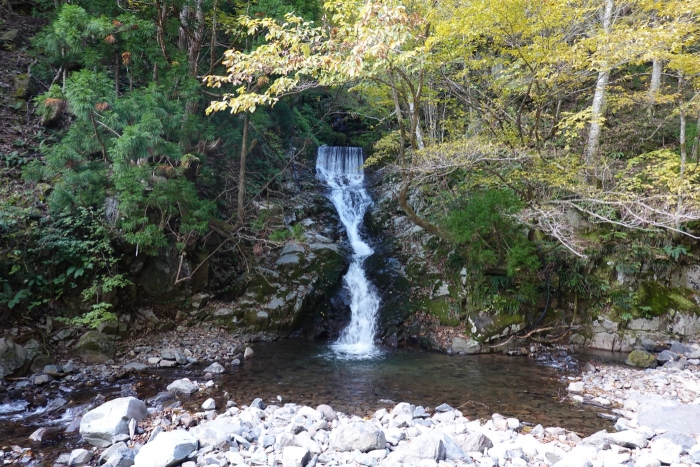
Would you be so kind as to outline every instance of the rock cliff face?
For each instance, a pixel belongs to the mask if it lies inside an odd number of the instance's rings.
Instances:
[[[452,274],[444,267],[447,254],[444,244],[408,219],[399,206],[394,195],[398,190],[398,180],[380,172],[373,176],[372,186],[375,203],[365,222],[376,243],[377,254],[368,259],[368,274],[382,293],[380,327],[384,341],[392,345],[411,341],[427,348],[458,353],[474,353],[488,351],[487,344],[523,329],[530,323],[539,320],[547,298],[542,296],[539,303],[528,313],[520,314],[492,313],[471,309],[468,305],[471,299],[468,278],[469,264],[463,264]],[[593,272],[609,284],[628,288],[635,297],[644,313],[625,314],[613,309],[596,312],[566,296],[553,296],[543,323],[573,325],[578,329],[564,336],[562,342],[615,351],[629,351],[643,346],[644,341],[667,342],[674,339],[685,341],[700,336],[700,266],[695,265],[670,268],[663,277],[648,269],[634,277],[621,276],[611,261],[605,261]],[[408,203],[422,216],[429,217],[432,207],[424,201],[431,196],[415,189]],[[436,329],[448,329],[442,339],[438,339]],[[565,318],[575,316],[575,322]]]

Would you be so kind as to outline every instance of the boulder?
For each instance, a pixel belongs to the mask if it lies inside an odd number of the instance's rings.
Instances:
[[[452,339],[452,353],[459,353],[470,354],[479,353],[479,350],[481,350],[481,345],[476,341],[472,339],[457,336]]]
[[[352,451],[357,450],[364,452],[384,448],[386,444],[384,433],[380,428],[369,422],[359,422],[341,426],[334,430],[331,442],[332,448],[338,451]]]
[[[282,456],[282,463],[283,467],[305,467],[310,459],[310,454],[308,449],[300,447],[294,446],[288,446],[283,449]]]
[[[652,354],[646,351],[642,350],[633,350],[628,356],[626,363],[631,366],[642,368],[652,368],[656,366],[656,357]]]
[[[177,430],[168,432],[160,432],[155,438],[140,449],[134,460],[135,467],[170,467],[179,464],[197,449],[198,445],[197,438],[191,433],[185,430]]]
[[[439,436],[438,437],[431,433],[420,435],[406,444],[398,446],[396,450],[389,454],[386,459],[388,463],[402,462],[404,465],[409,466],[417,465],[421,460],[426,459],[438,462],[445,459],[446,455],[446,450],[443,441]]]
[[[75,449],[71,452],[68,463],[69,467],[74,467],[81,466],[87,464],[92,460],[93,456],[92,452],[85,449]]]
[[[5,377],[24,366],[27,360],[27,350],[22,346],[16,343],[9,337],[7,338],[0,338],[0,379]]]
[[[459,444],[461,448],[464,452],[479,452],[483,453],[485,449],[489,449],[493,447],[493,442],[487,437],[483,434],[479,432],[472,432],[461,440]]]
[[[187,378],[183,378],[175,381],[167,386],[167,390],[174,394],[179,394],[190,395],[198,391],[199,389],[198,385]]]
[[[113,338],[94,330],[85,333],[74,347],[74,353],[82,358],[89,363],[103,363],[115,357],[117,348]]]
[[[676,444],[668,438],[658,438],[660,439],[655,439],[650,443],[651,455],[663,464],[674,464],[680,462],[680,455],[683,449],[680,445]]]
[[[204,369],[204,373],[220,374],[225,372],[225,368],[220,364],[218,362],[214,362],[206,368]]]
[[[332,422],[333,420],[337,420],[337,415],[334,410],[330,406],[325,404],[320,404],[316,409],[327,421]]]
[[[123,441],[112,446],[103,452],[100,458],[101,463],[105,462],[114,467],[131,467],[134,463],[136,451],[127,447]]]
[[[107,447],[113,443],[113,438],[118,435],[129,435],[129,423],[132,418],[138,422],[147,416],[148,412],[144,402],[133,397],[123,397],[107,402],[85,414],[80,423],[80,433],[86,441],[92,445],[102,447]]]
[[[229,442],[234,434],[238,436],[243,435],[243,428],[239,420],[235,420],[229,417],[219,417],[214,420],[203,423],[189,430],[197,439],[201,446],[212,446],[217,447]]]

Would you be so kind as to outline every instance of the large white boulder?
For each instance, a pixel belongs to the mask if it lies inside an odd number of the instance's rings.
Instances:
[[[338,451],[351,451],[358,450],[362,452],[367,452],[373,450],[386,448],[386,441],[384,433],[380,428],[369,422],[358,422],[340,426],[334,431],[331,443],[332,448]]]
[[[140,449],[134,460],[135,467],[170,467],[179,464],[197,449],[198,445],[196,437],[184,429],[167,432],[161,432],[155,438]]]
[[[110,446],[113,442],[112,440],[114,436],[124,434],[129,435],[129,423],[132,418],[137,422],[147,416],[148,412],[144,402],[134,397],[124,397],[109,401],[94,409],[85,414],[80,423],[80,433],[86,441],[92,445],[102,447]]]

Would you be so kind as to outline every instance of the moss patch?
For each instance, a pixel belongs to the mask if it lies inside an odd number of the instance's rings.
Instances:
[[[459,323],[458,313],[454,310],[452,305],[443,299],[431,299],[425,298],[416,304],[416,309],[438,318],[441,324],[448,326],[457,326]]]
[[[669,288],[662,285],[657,282],[649,281],[644,281],[640,285],[637,295],[637,300],[636,307],[641,315],[652,316],[659,316],[664,314],[671,310],[693,312],[700,315],[700,307],[693,301],[694,291],[683,288]]]

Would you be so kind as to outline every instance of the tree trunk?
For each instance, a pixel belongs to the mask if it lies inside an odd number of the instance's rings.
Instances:
[[[682,186],[687,160],[686,137],[686,116],[685,109],[682,101],[679,108],[680,124],[679,140],[680,152],[680,156],[679,179],[680,183],[678,191],[678,197],[676,213],[677,217],[676,224],[676,229],[680,229],[680,222],[678,218],[681,214],[682,206]],[[682,93],[683,77],[679,72],[678,83],[679,93]]]
[[[661,82],[661,78],[663,66],[661,59],[654,59],[652,65],[652,72],[649,90],[649,99],[647,111],[649,118],[653,116],[654,107],[656,102],[656,97],[659,93]]]
[[[119,99],[120,93],[120,88],[119,84],[120,80],[120,56],[117,50],[116,54],[115,65],[115,97]]]
[[[243,225],[244,221],[245,183],[246,165],[246,161],[248,150],[247,146],[249,119],[249,112],[245,111],[244,116],[241,149],[239,172],[239,181],[237,203],[237,225]]]
[[[599,152],[601,129],[601,120],[603,116],[603,109],[605,101],[605,94],[609,79],[609,66],[606,62],[602,62],[599,71],[592,105],[591,120],[586,157],[586,163],[589,170],[594,170],[599,160]],[[605,36],[609,35],[611,27],[612,17],[614,4],[614,0],[605,0],[605,9],[603,14],[602,23],[603,31]]]

